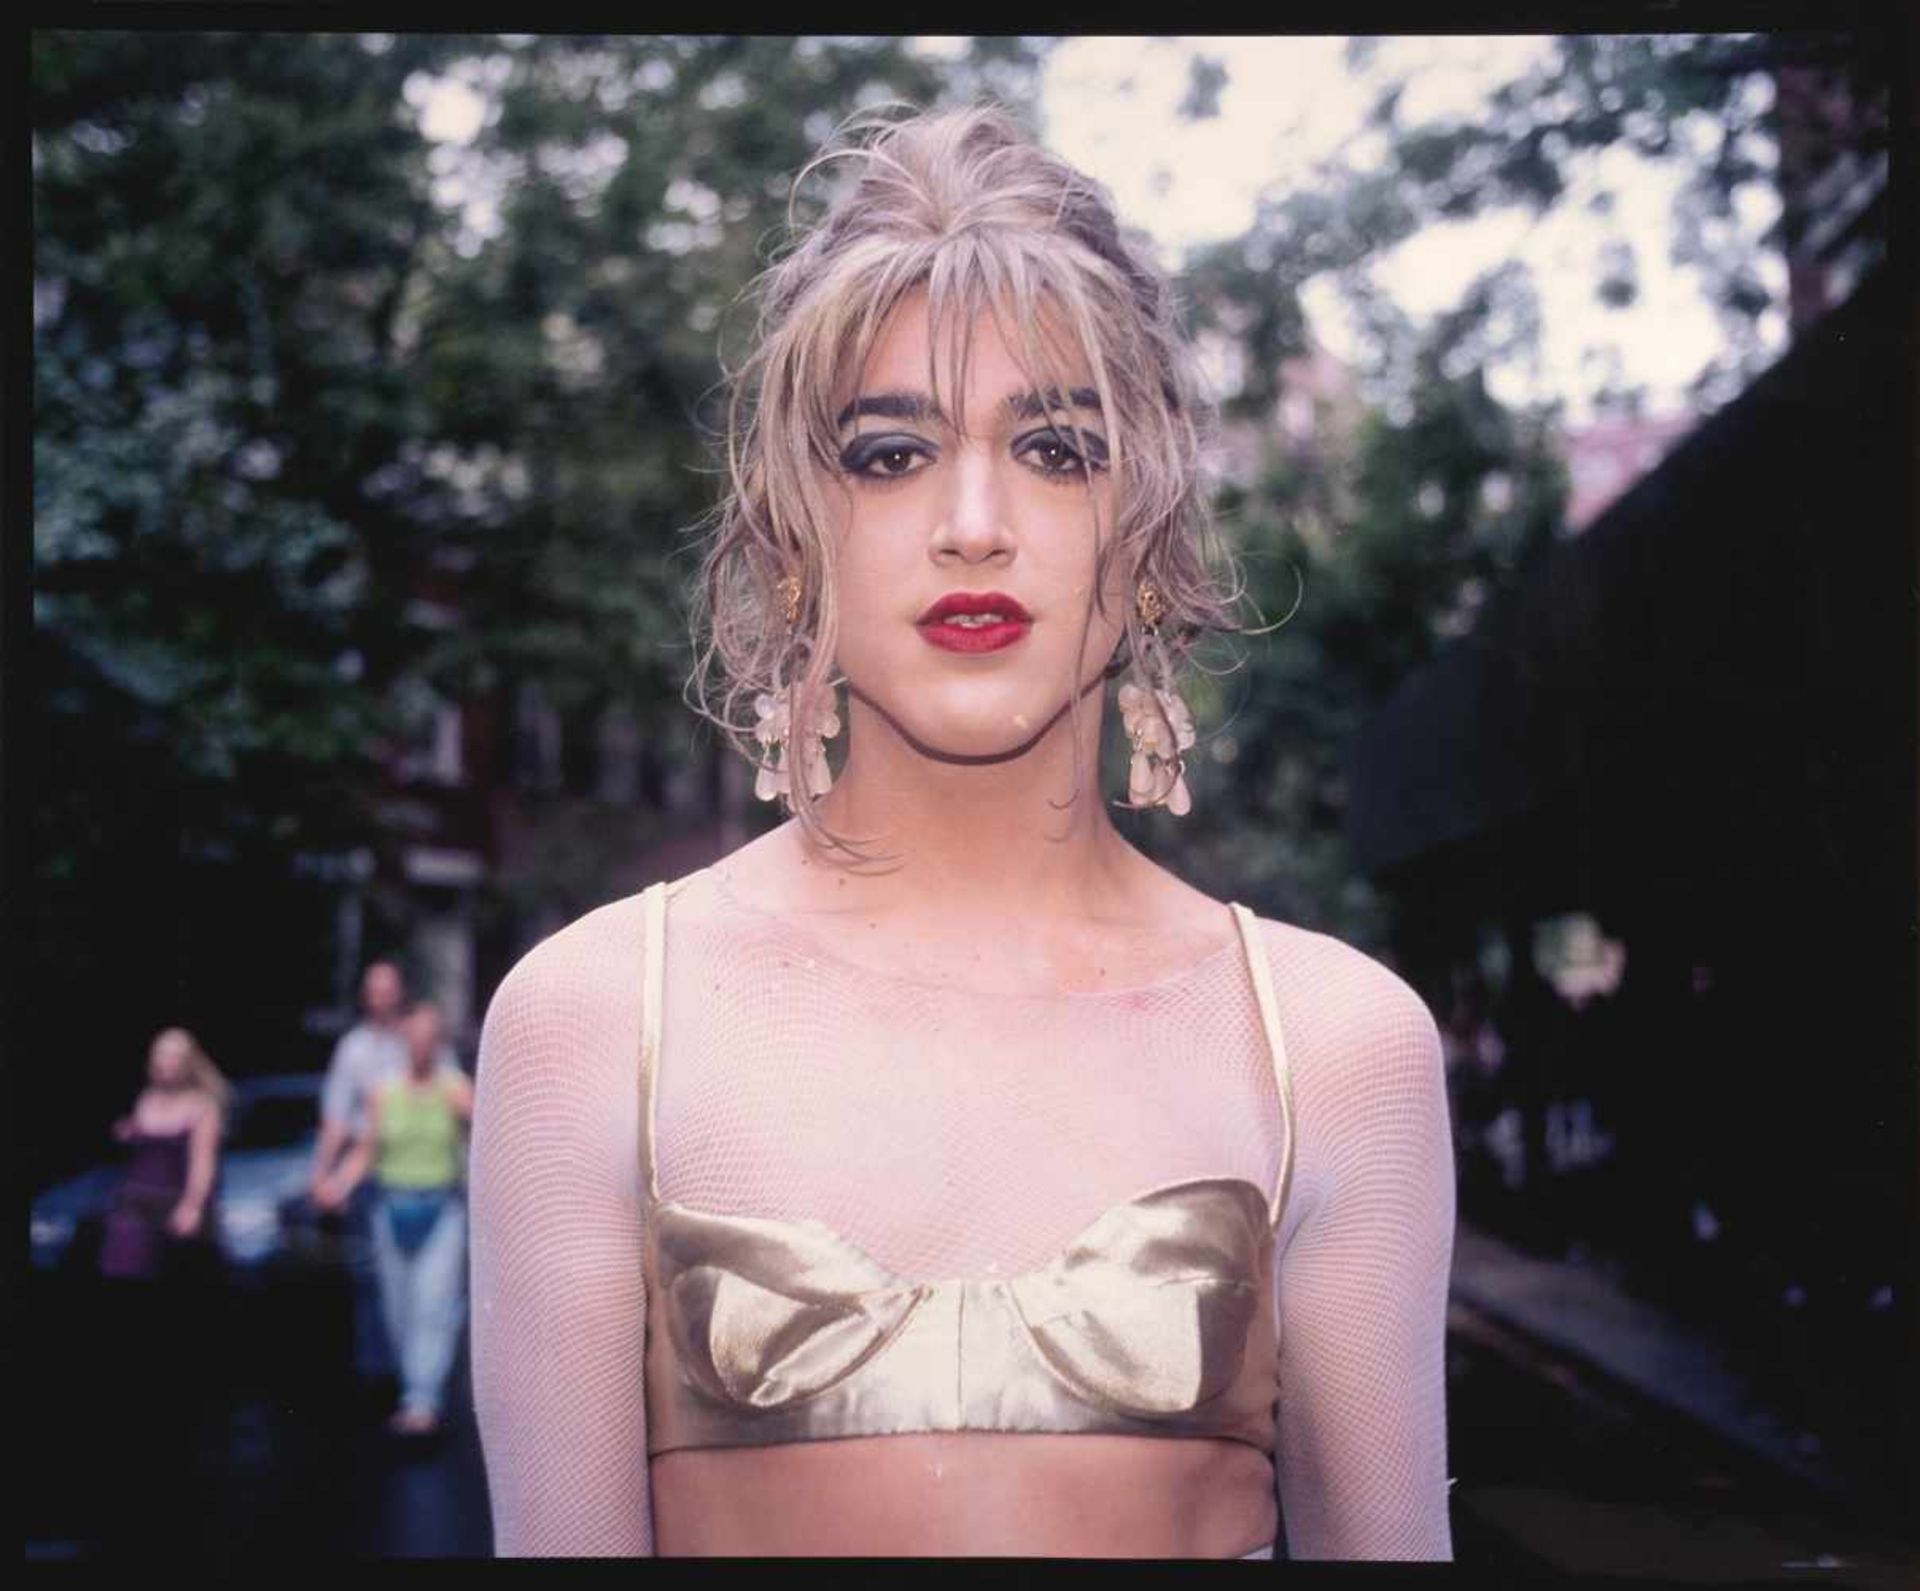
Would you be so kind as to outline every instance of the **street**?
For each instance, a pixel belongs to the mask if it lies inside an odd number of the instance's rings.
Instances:
[[[277,1292],[224,1295],[198,1321],[129,1319],[146,1300],[114,1297],[80,1279],[37,1287],[27,1321],[26,1451],[33,1456],[22,1488],[29,1557],[184,1557],[224,1566],[285,1556],[290,1547],[324,1558],[487,1556],[492,1546],[485,1482],[464,1349],[455,1367],[442,1432],[431,1440],[397,1438],[384,1429],[391,1403],[383,1388],[359,1386],[350,1375],[350,1303],[338,1277],[280,1278]],[[139,1363],[130,1357],[157,1340],[170,1345]]]
[[[1909,1588],[1920,1574],[1920,1552],[1857,1520],[1848,1506],[1561,1354],[1456,1301],[1449,1313],[1449,1426],[1456,1560],[1532,1578],[1561,1573],[1705,1584],[1804,1584]]]

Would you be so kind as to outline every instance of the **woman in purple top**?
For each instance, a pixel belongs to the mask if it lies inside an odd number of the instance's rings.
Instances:
[[[131,1149],[129,1161],[106,1218],[100,1261],[101,1274],[113,1278],[156,1279],[179,1243],[205,1239],[210,1229],[208,1209],[217,1174],[219,1140],[229,1098],[228,1084],[190,1032],[169,1027],[152,1040],[147,1065],[148,1081],[129,1114],[114,1124],[114,1136]]]

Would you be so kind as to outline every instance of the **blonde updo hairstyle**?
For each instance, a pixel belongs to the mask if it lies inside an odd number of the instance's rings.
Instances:
[[[968,331],[982,311],[991,313],[1039,394],[1067,393],[1079,363],[1100,397],[1115,491],[1115,534],[1103,535],[1092,599],[1098,605],[1115,558],[1128,572],[1124,638],[1106,672],[1111,676],[1144,651],[1165,669],[1182,660],[1202,633],[1240,630],[1230,611],[1240,591],[1223,589],[1208,567],[1219,558],[1198,473],[1200,391],[1190,349],[1177,325],[1170,287],[1141,244],[1123,235],[1106,189],[1029,140],[1002,110],[975,108],[852,123],[795,179],[794,196],[815,173],[837,170],[844,186],[815,226],[789,225],[791,245],[758,280],[753,352],[729,378],[727,482],[695,597],[695,704],[756,765],[753,702],[762,693],[785,699],[791,724],[809,724],[831,690],[838,614],[826,489],[840,488],[838,410],[851,396],[886,317],[913,288],[927,289],[931,347],[945,350],[946,370],[929,369],[930,392],[965,387]],[[797,757],[789,757],[789,807],[813,837],[851,855],[859,846],[824,830]],[[1143,636],[1132,595],[1142,577],[1157,587],[1164,605],[1156,643]],[[798,577],[798,620],[789,627],[780,583]],[[722,692],[715,711],[707,680],[717,673]],[[1071,442],[1068,416],[1050,416]]]

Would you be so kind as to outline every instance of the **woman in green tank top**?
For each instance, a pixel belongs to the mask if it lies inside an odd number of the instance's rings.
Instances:
[[[401,1377],[401,1405],[389,1423],[399,1434],[426,1435],[437,1429],[446,1385],[465,1318],[466,1216],[463,1192],[466,1130],[472,1113],[472,1085],[457,1068],[441,1065],[442,1023],[437,1007],[423,1002],[401,1024],[408,1055],[406,1071],[378,1089],[369,1102],[367,1129],[329,1183],[326,1196],[342,1201],[371,1169],[379,1195],[372,1228],[384,1316]]]

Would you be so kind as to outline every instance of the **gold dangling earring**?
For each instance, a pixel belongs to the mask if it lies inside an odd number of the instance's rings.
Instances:
[[[797,626],[801,593],[801,582],[797,574],[788,573],[777,583],[776,590],[781,600],[783,616],[786,628],[790,633]]]
[[[1158,629],[1166,611],[1165,600],[1152,581],[1142,578],[1136,591],[1136,615],[1142,629],[1145,656],[1135,655],[1131,671],[1134,677],[1120,686],[1116,699],[1132,749],[1129,771],[1127,804],[1134,807],[1164,806],[1172,815],[1183,816],[1191,810],[1191,799],[1184,778],[1184,752],[1196,744],[1190,710],[1171,684],[1172,671]]]
[[[757,768],[754,791],[760,801],[784,797],[790,812],[795,804],[791,784],[795,748],[791,721],[793,685],[782,687],[776,682],[775,693],[763,692],[755,697],[756,724],[753,732],[764,750],[772,752],[772,761],[762,761]],[[841,726],[831,689],[813,715],[813,723],[799,736],[798,757],[806,791],[816,799],[826,794],[833,783],[824,748],[825,740],[838,735]],[[787,573],[775,585],[790,643],[798,626],[802,589],[799,575]]]

